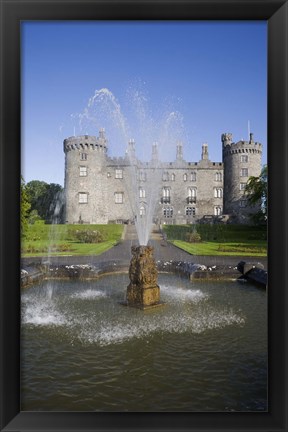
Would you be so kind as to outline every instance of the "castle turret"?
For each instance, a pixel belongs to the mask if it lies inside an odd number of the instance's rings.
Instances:
[[[108,217],[108,212],[104,176],[105,178],[104,169],[107,151],[107,140],[105,136],[104,129],[101,129],[98,137],[86,135],[80,136],[75,136],[65,139],[63,147],[65,154],[65,196],[66,206],[65,219],[66,223],[100,223],[107,223]],[[101,206],[96,204],[102,202]]]
[[[239,222],[243,222],[249,219],[249,215],[259,210],[259,208],[249,206],[247,200],[245,193],[245,188],[250,176],[259,176],[261,171],[262,144],[253,141],[253,134],[250,134],[250,138],[249,141],[242,140],[236,143],[232,142],[232,134],[227,133],[222,135],[222,150],[224,166],[224,213],[233,215],[237,218]]]

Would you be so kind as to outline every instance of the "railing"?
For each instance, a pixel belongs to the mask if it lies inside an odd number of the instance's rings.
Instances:
[[[170,204],[170,197],[162,197],[161,199],[161,203],[164,204]]]
[[[186,200],[188,204],[196,204],[196,197],[187,197]]]

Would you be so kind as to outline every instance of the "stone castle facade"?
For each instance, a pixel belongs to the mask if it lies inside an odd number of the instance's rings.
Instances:
[[[157,144],[152,144],[151,162],[140,162],[135,155],[135,142],[130,140],[124,157],[112,158],[107,155],[108,145],[104,130],[100,130],[98,137],[88,135],[71,137],[64,140],[65,164],[65,221],[70,224],[79,223],[100,224],[115,223],[128,223],[149,212],[152,193],[156,195],[153,218],[154,222],[162,224],[183,224],[209,221],[245,223],[249,221],[249,215],[260,209],[249,207],[244,192],[245,186],[250,176],[259,176],[261,168],[262,145],[254,141],[252,133],[249,141],[233,142],[231,133],[222,134],[222,162],[209,161],[208,144],[202,144],[201,159],[197,162],[188,162],[184,160],[182,143],[177,143],[175,161],[166,163],[159,161]],[[130,202],[133,195],[134,203]]]

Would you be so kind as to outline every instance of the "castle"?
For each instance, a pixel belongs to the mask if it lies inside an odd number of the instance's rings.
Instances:
[[[107,156],[108,144],[103,128],[98,137],[86,135],[70,137],[64,140],[65,164],[65,221],[70,224],[79,223],[99,224],[116,223],[128,223],[146,214],[150,209],[152,195],[156,196],[153,217],[154,222],[162,224],[186,224],[204,221],[228,221],[247,224],[251,213],[258,211],[259,207],[249,207],[244,191],[247,182],[250,176],[259,176],[261,168],[262,144],[255,142],[251,133],[249,141],[242,140],[236,143],[232,141],[232,133],[222,133],[222,162],[213,162],[209,160],[208,145],[203,143],[200,162],[188,162],[184,160],[182,143],[177,143],[175,160],[171,162],[163,162],[159,161],[157,144],[152,144],[151,162],[142,162],[137,159],[135,153],[135,142],[130,140],[124,157],[112,158]],[[134,205],[130,200],[133,195]]]

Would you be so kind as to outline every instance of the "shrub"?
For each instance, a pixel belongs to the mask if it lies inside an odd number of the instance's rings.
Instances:
[[[81,243],[99,243],[104,241],[104,237],[102,233],[100,231],[96,230],[77,230],[73,233],[75,240]]]
[[[190,243],[197,243],[201,242],[201,238],[200,234],[196,231],[192,231],[194,232],[190,232],[186,233],[186,241]]]

